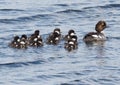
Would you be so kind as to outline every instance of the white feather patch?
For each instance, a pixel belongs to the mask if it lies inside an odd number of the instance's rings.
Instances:
[[[37,37],[40,38],[39,34]]]
[[[17,39],[17,42],[20,42],[20,39]]]
[[[17,44],[15,41],[14,44]]]
[[[35,38],[34,41],[37,41],[37,38]]]
[[[69,42],[69,44],[74,44],[74,42]]]
[[[68,34],[67,38],[69,39],[70,37]]]
[[[71,39],[74,41],[76,41],[76,39],[74,38]]]
[[[103,38],[101,35],[97,36],[101,39]]]
[[[37,46],[37,43],[34,43],[35,46]]]
[[[98,35],[91,35],[93,36],[91,37],[98,38]]]
[[[37,42],[41,43],[43,42],[39,41]]]
[[[15,46],[18,47],[18,45]]]
[[[20,44],[25,44],[25,42],[23,41],[21,41]]]
[[[58,36],[57,38],[56,36],[55,40],[59,40]]]

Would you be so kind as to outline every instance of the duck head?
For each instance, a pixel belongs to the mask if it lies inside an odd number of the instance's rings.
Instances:
[[[34,34],[37,35],[39,35],[39,30],[35,30]]]
[[[75,31],[71,29],[70,31],[69,29],[68,35],[71,36],[75,35]]]
[[[100,32],[103,31],[106,27],[106,22],[101,20],[100,22],[99,20],[95,27],[95,29],[98,33],[102,33]]]
[[[14,41],[19,42],[20,40],[19,36],[15,36],[14,39]]]
[[[21,37],[21,39],[27,40],[25,39],[27,39],[27,35],[23,34]]]
[[[54,29],[54,33],[60,34],[60,30],[61,29],[58,28]]]

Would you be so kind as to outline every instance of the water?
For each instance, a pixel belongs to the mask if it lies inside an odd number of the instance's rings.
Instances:
[[[120,24],[119,26],[120,20],[120,1],[118,0],[38,0],[0,0],[0,85],[119,85],[120,81],[120,34],[119,29],[120,31]],[[79,44],[78,49],[71,52],[66,51],[64,48],[64,42],[62,41],[59,45],[55,46],[43,44],[45,45],[41,48],[34,48],[30,47],[25,50],[15,49],[8,47],[8,43],[10,42],[14,35],[20,35],[25,34],[29,35],[35,31],[33,30],[39,29],[44,40],[47,35],[56,27],[60,27],[63,35],[67,33],[69,29],[74,29],[78,37]],[[108,27],[103,31],[108,38],[108,40],[104,42],[91,45],[86,45],[82,40],[83,36],[87,33],[94,30],[95,24],[100,20],[106,20]]]

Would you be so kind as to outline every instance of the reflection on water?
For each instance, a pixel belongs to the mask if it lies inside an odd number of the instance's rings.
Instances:
[[[96,59],[96,62],[97,64],[100,67],[104,66],[104,65],[106,62],[104,57],[105,57],[105,43],[106,41],[91,41],[91,42],[85,42],[86,46],[89,49],[89,48],[94,48],[95,47],[95,51],[96,53],[95,54],[96,54],[96,58],[95,58]],[[90,50],[91,50],[91,49]]]
[[[105,49],[104,51],[104,49],[105,41],[93,41],[91,42],[85,42],[88,47],[96,46],[96,49],[97,53],[96,53],[98,58],[104,56]]]

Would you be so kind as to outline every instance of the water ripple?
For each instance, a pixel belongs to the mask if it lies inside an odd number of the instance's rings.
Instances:
[[[70,5],[66,4],[54,4],[54,6],[57,6],[66,7]]]
[[[42,64],[46,61],[41,60],[37,60],[35,61],[31,61],[21,62],[17,62],[5,63],[1,63],[0,66],[1,66],[5,67],[3,66],[10,67],[17,67],[28,66],[32,64],[32,65],[36,64],[34,65],[38,64]]]
[[[105,9],[110,8],[108,9],[113,8],[119,8],[120,6],[120,4],[106,4],[108,5],[100,6],[89,7],[85,7],[82,9],[86,9],[97,8],[101,8]]]
[[[38,15],[26,16],[20,17],[13,19],[0,19],[0,23],[13,24],[17,22],[17,23],[22,22],[27,22],[34,21],[34,20],[42,18],[43,19],[49,19],[54,16],[50,15],[51,14],[36,14]]]
[[[20,11],[24,11],[26,10],[16,9],[0,9],[0,11],[11,12],[12,11],[16,11],[16,12]]]
[[[119,41],[120,40],[119,29],[119,23],[120,19],[119,17],[120,13],[119,8],[120,10],[120,0],[101,0],[97,1],[93,0],[89,1],[89,0],[68,0],[60,1],[62,0],[57,1],[49,0],[39,0],[41,1],[33,0],[31,3],[30,0],[19,0],[21,1],[13,0],[3,0],[0,3],[0,17],[1,15],[0,22],[0,61],[0,84],[5,85],[11,84],[12,85],[45,85],[43,84],[50,85],[119,85],[120,81],[120,69],[119,65],[120,57],[119,58],[120,52],[119,53],[120,48]],[[74,29],[78,37],[78,49],[74,51],[69,52],[64,49],[64,45],[65,41],[63,40],[56,46],[52,45],[48,45],[45,43],[46,39],[49,35],[49,33],[53,31],[57,27],[61,29],[63,35],[66,35],[70,29]],[[40,33],[42,37],[44,42],[44,46],[39,48],[30,47],[24,50],[16,49],[8,47],[8,43],[14,38],[11,38],[15,35],[21,36],[23,34],[30,36],[36,29],[40,30]],[[87,43],[84,43],[82,39],[85,33],[93,30],[94,32],[95,24],[100,20],[105,20],[108,26],[106,30],[105,29],[105,34],[108,35],[106,42],[94,43],[90,43],[90,47]]]
[[[80,10],[70,9],[66,9],[66,10],[55,12],[58,13],[79,13],[84,12]]]

